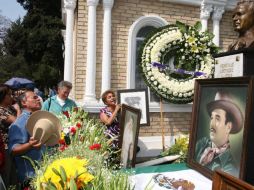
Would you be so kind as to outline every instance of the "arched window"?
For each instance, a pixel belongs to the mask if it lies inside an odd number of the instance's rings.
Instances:
[[[144,41],[147,36],[148,35],[156,29],[156,27],[152,26],[143,26],[138,32],[136,38],[136,56],[135,73],[135,88],[138,89],[142,89],[147,88],[147,86],[144,81],[143,78],[142,74],[141,74],[139,66],[140,64],[140,60],[139,55],[140,57],[140,51],[142,47]],[[158,102],[159,100],[159,98],[152,92],[150,92],[150,101],[153,102]]]
[[[127,89],[140,88],[147,88],[147,87],[139,70],[138,63],[139,59],[138,54],[139,56],[139,50],[145,38],[149,33],[157,28],[164,26],[168,24],[165,20],[159,17],[153,16],[143,16],[138,19],[131,27],[129,31],[128,50],[128,61],[127,82]],[[150,101],[158,101],[158,98],[151,93]]]

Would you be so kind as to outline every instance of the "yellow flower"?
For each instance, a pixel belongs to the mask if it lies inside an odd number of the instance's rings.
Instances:
[[[197,38],[190,36],[187,40],[188,43],[190,44],[194,44],[196,42]]]
[[[199,48],[195,45],[191,46],[191,51],[195,53],[198,53],[199,52]]]
[[[77,175],[78,173],[78,177],[76,180],[77,188],[81,188],[83,184],[87,184],[89,182],[94,179],[94,176],[87,172],[87,170],[85,166],[89,163],[86,159],[79,159],[75,157],[70,157],[72,158],[64,158],[56,160],[51,164],[48,166],[43,176],[42,175],[39,179],[40,185],[41,183],[43,187],[49,180],[58,188],[56,189],[61,189],[61,185],[60,184],[61,178],[53,172],[53,168],[59,172],[60,174],[60,167],[61,165],[64,169],[67,177],[67,184],[65,182],[65,187],[67,187],[67,185],[73,177],[73,180]]]
[[[59,139],[64,140],[65,135],[62,131],[61,136],[61,138]]]

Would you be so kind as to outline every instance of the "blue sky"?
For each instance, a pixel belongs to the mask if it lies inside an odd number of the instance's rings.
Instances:
[[[0,5],[1,15],[5,16],[9,18],[13,21],[17,20],[19,17],[23,18],[23,17],[26,13],[26,12],[20,4],[15,0],[0,0]]]

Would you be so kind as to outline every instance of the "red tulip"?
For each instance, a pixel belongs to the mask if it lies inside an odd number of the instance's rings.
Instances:
[[[70,117],[69,113],[70,112],[66,111],[61,112],[68,118]]]
[[[70,132],[72,133],[70,134],[75,134],[76,132],[76,128],[75,127],[71,127]]]
[[[76,127],[78,128],[81,128],[81,123],[76,123]]]
[[[102,147],[101,146],[100,144],[94,144],[90,146],[89,149],[92,150],[98,150]]]

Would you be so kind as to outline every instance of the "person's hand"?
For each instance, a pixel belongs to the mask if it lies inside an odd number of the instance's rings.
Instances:
[[[37,140],[35,140],[32,136],[29,141],[30,146],[33,148],[39,149],[42,145],[42,143],[41,143]]]
[[[14,108],[17,112],[17,116],[19,116],[21,113],[21,109],[19,105],[17,104],[19,103],[15,103],[13,106]]]
[[[121,108],[121,104],[117,104],[115,109],[117,113]]]

